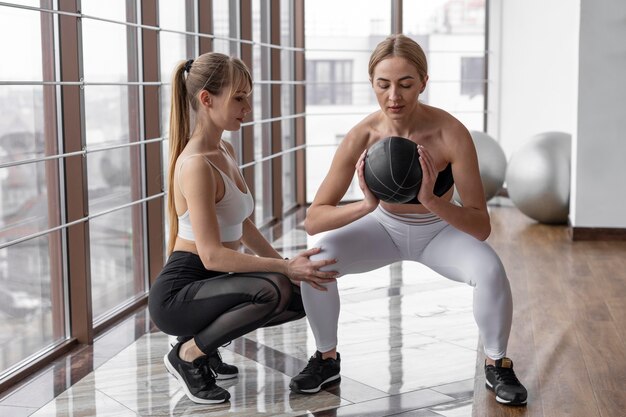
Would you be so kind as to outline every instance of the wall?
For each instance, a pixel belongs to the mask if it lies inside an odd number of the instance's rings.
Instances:
[[[555,130],[573,133],[576,119],[576,83],[577,77],[579,0],[489,0],[490,78],[494,81],[490,86],[488,109],[489,113],[487,132],[499,141],[508,157],[529,138],[538,133]]]
[[[592,0],[581,0],[580,25],[577,139],[573,157],[576,174],[573,180],[570,219],[573,226],[583,227],[626,228],[626,77],[626,3],[622,0],[607,0],[599,2]]]
[[[572,134],[572,174],[569,217],[571,225],[578,228],[626,228],[626,163],[626,79],[622,74],[626,72],[626,18],[626,3],[622,0],[607,0],[600,2],[589,0],[555,0],[548,2],[537,0],[490,0],[490,77],[493,81],[489,93],[489,112],[488,133],[498,139],[509,158],[532,135],[542,132],[556,130]]]

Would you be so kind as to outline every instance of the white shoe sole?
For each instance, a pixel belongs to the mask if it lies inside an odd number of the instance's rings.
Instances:
[[[226,380],[233,379],[238,377],[238,373],[236,374],[222,374],[216,373],[216,380]]]
[[[338,375],[333,376],[322,382],[319,386],[309,389],[303,389],[293,388],[290,383],[290,389],[293,391],[300,393],[309,394],[313,394],[318,392],[326,385],[340,378],[340,374],[336,374]]]
[[[511,401],[503,399],[496,394],[496,401],[499,403],[507,405],[519,405],[521,406],[526,405],[526,401],[518,403],[511,403]],[[485,380],[487,388],[493,392],[495,393],[495,391],[492,384],[487,380]]]

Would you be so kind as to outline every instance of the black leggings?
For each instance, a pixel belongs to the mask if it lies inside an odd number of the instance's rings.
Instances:
[[[227,273],[211,271],[205,269],[198,255],[188,252],[177,251],[172,253],[149,293],[149,309],[152,320],[160,330],[168,334],[178,336],[193,336],[197,345],[204,353],[209,354],[225,343],[259,328],[281,324],[304,317],[305,313],[300,294],[300,288],[292,283],[286,276],[278,273]]]

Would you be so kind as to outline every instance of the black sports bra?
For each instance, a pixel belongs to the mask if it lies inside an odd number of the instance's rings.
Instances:
[[[452,172],[452,168],[449,162],[445,169],[439,172],[433,189],[433,193],[437,196],[441,196],[451,189],[454,184],[454,180]],[[411,200],[403,204],[421,204],[417,198]]]

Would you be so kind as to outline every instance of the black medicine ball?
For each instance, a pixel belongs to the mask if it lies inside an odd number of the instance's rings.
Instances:
[[[417,144],[403,137],[392,136],[381,140],[374,144],[368,151],[365,159],[364,174],[365,182],[374,195],[383,201],[391,203],[405,203],[416,198],[420,188],[422,177],[422,172],[417,151]]]

